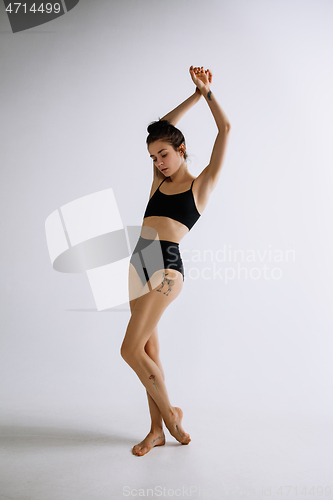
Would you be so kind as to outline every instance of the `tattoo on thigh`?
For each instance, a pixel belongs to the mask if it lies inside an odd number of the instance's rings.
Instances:
[[[172,288],[170,288],[174,285],[175,281],[171,279],[166,278],[165,276],[168,276],[168,273],[164,273],[164,278],[160,286],[157,290],[159,292],[163,292],[167,296],[168,296]]]
[[[153,384],[158,391],[155,381],[155,376],[154,375],[150,375],[149,379],[153,379]]]

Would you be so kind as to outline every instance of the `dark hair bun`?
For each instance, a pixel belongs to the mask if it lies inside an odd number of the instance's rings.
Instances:
[[[181,131],[175,127],[167,120],[159,120],[150,123],[147,128],[148,134],[149,134],[146,140],[147,145],[148,145],[158,140],[166,141],[171,144],[176,151],[183,142],[186,148],[185,139]],[[184,160],[187,156],[186,150],[184,154]]]
[[[150,134],[155,134],[166,132],[171,128],[173,127],[168,120],[159,120],[150,123],[147,128],[147,132]]]

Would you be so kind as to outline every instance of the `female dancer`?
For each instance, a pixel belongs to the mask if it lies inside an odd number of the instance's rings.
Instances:
[[[148,150],[154,164],[154,175],[148,204],[144,216],[140,237],[131,258],[129,273],[129,285],[131,316],[121,348],[122,357],[136,373],[146,389],[151,419],[151,428],[145,440],[133,447],[132,453],[139,456],[146,454],[152,447],[166,444],[163,429],[163,421],[173,437],[181,443],[187,445],[190,441],[190,437],[181,426],[183,413],[180,408],[171,406],[164,380],[164,374],[159,355],[157,324],[166,308],[179,294],[183,286],[184,272],[178,244],[199,218],[208,202],[209,197],[218,182],[225,154],[230,128],[229,120],[219,105],[210,88],[212,77],[211,70],[190,66],[190,75],[196,87],[194,94],[160,120],[149,125],[147,141]],[[205,98],[216,122],[218,131],[208,166],[195,178],[188,170],[186,162],[187,157],[184,136],[175,126],[181,117],[202,97]]]

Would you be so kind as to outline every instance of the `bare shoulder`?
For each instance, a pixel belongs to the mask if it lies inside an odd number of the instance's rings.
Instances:
[[[149,199],[151,198],[165,177],[154,176],[154,178],[151,185],[151,191],[150,189]]]
[[[208,202],[211,194],[214,188],[213,184],[209,176],[206,169],[203,170],[195,179],[192,186],[193,194],[196,204],[198,210],[201,215]]]

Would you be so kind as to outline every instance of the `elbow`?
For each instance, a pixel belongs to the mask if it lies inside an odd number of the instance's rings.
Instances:
[[[231,128],[231,124],[228,122],[225,123],[221,126],[219,128],[219,132],[221,133],[225,133],[229,132]]]

